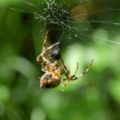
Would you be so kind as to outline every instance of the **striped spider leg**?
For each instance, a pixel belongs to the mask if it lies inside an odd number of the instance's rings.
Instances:
[[[64,86],[67,86],[67,82],[70,81],[82,79],[80,78],[82,77],[87,74],[87,73],[90,69],[92,67],[93,61],[92,59],[92,61],[87,67],[84,71],[83,69],[83,72],[78,76],[76,76],[76,74],[78,70],[79,67],[77,62],[77,66],[74,74],[72,75],[71,76],[70,72],[65,65],[63,60],[62,59],[62,63],[64,67],[64,71],[66,72],[64,72],[66,77],[67,78],[63,79],[63,82]]]

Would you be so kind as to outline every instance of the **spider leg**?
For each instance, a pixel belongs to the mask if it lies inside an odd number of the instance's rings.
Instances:
[[[49,30],[45,33],[45,37],[43,43],[43,51],[46,49],[47,45],[48,34]]]
[[[45,53],[60,43],[58,42],[56,43],[55,43],[51,45],[47,48],[45,50],[44,49],[42,53],[37,56],[36,61],[39,62],[40,62],[40,60],[41,56],[44,60],[44,57]]]
[[[92,66],[93,62],[93,58],[92,61],[82,73],[83,74],[81,74],[77,77],[74,78],[79,79],[82,77],[89,71]]]
[[[64,63],[64,61],[61,57],[61,61],[63,65],[65,72],[66,76],[69,76],[69,72],[70,73],[68,69]]]
[[[82,73],[81,76],[83,76],[89,71],[92,66],[93,62],[93,58],[92,61]]]
[[[75,79],[77,77],[75,77],[79,67],[78,63],[77,61],[77,66],[75,72],[72,76],[70,76],[71,79]]]
[[[74,76],[76,75],[76,71],[78,70],[78,64],[75,72],[75,74],[69,77],[70,76],[65,76],[68,77],[63,80],[69,80],[70,81],[74,80],[81,79],[81,77],[82,77],[89,71],[92,66],[93,62],[93,59],[92,61],[88,66],[82,73],[82,75],[81,73],[78,77]]]
[[[78,70],[78,62],[77,65],[74,75],[71,76],[69,71],[67,67],[65,66],[64,61],[61,57],[61,61],[62,63],[64,68],[64,72],[66,77],[67,78],[63,79],[64,83],[67,79],[68,81],[72,80],[77,79],[75,76]],[[65,84],[66,84],[67,83],[65,83]]]
[[[81,73],[78,77],[72,76],[74,77],[70,80],[82,79],[80,78],[82,77],[89,71],[92,66],[93,62],[93,58],[92,61],[88,66],[82,73],[82,75]]]
[[[75,76],[77,72],[79,67],[78,63],[77,61],[77,66],[74,74]]]
[[[48,34],[48,30],[45,34],[45,37],[43,41],[43,47],[42,51],[44,51],[46,49],[47,45]],[[43,56],[43,52],[37,56],[36,61],[39,62],[41,57]]]
[[[65,68],[65,72],[66,78],[65,77],[64,81],[67,80],[75,80],[79,77],[75,77],[79,67],[78,65],[78,61],[77,64],[77,66],[74,74],[71,76],[69,71],[65,65],[63,59],[61,59],[64,67]]]

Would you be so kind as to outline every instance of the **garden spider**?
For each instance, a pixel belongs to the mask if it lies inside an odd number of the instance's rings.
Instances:
[[[87,73],[91,67],[93,62],[93,59],[92,61],[84,71],[80,75],[76,77],[76,75],[78,68],[78,64],[77,62],[77,66],[74,74],[72,76],[69,71],[65,65],[63,60],[60,54],[60,50],[58,46],[59,46],[59,42],[53,44],[49,46],[47,46],[48,32],[47,30],[43,43],[43,49],[41,53],[37,56],[36,61],[41,63],[42,69],[42,70],[44,73],[40,78],[40,87],[43,88],[52,88],[57,87],[60,83],[64,83],[62,84],[66,85],[65,83],[66,81],[70,81],[74,80],[81,79],[81,77]],[[64,73],[65,77],[63,80],[62,76]]]

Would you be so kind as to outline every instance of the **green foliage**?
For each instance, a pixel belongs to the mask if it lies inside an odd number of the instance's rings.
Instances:
[[[89,23],[90,20],[82,23],[69,23],[67,28],[63,28],[64,34],[62,34],[60,41],[61,45],[61,49],[62,55],[66,65],[70,70],[73,75],[78,61],[79,67],[77,74],[78,75],[89,65],[92,59],[94,60],[92,68],[90,70],[81,80],[69,82],[66,87],[60,86],[54,89],[41,89],[39,86],[39,81],[38,77],[42,75],[40,65],[36,63],[36,57],[39,53],[42,48],[42,43],[44,38],[45,30],[45,22],[40,19],[34,19],[38,17],[34,16],[33,11],[37,11],[40,17],[45,14],[42,13],[45,6],[44,0],[0,0],[0,120],[119,120],[120,118],[120,73],[120,63],[119,65],[120,57],[119,53],[120,51],[120,34],[119,9],[118,2],[109,0],[106,6],[103,4],[104,7],[108,6],[112,7],[111,12],[107,11],[107,14],[98,14],[95,16],[89,16],[97,19]],[[65,0],[67,1],[62,0],[58,3],[69,9],[74,6],[79,4],[79,0]],[[39,9],[35,8],[30,5],[37,5]],[[30,4],[26,4],[25,1],[29,3]],[[86,2],[90,0],[85,0]],[[104,11],[100,12],[104,13]],[[117,22],[116,24],[115,19]]]

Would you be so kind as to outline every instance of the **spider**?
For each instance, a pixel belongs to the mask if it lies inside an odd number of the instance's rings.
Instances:
[[[59,45],[60,43],[58,42],[48,46],[47,44],[48,36],[48,30],[45,35],[45,37],[43,43],[43,49],[41,53],[37,56],[36,61],[41,63],[42,69],[42,71],[45,73],[39,78],[40,80],[40,87],[43,88],[52,88],[56,87],[62,83],[65,85],[66,85],[65,81],[70,81],[79,79],[87,73],[91,67],[93,62],[93,59],[92,61],[84,71],[78,76],[76,76],[76,74],[78,70],[78,64],[77,62],[77,66],[74,74],[72,76],[69,71],[65,65],[60,53]],[[62,76],[64,73],[65,77],[63,80]]]

